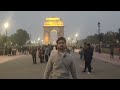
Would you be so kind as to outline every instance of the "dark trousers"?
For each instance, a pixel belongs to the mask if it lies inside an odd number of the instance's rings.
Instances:
[[[36,56],[34,55],[32,56],[33,60],[33,64],[36,64]]]
[[[45,55],[45,59],[47,63],[48,61],[48,55]]]
[[[40,57],[40,63],[43,63],[44,61],[44,56],[42,54]]]
[[[114,55],[112,51],[110,54],[110,58],[114,58]]]
[[[80,54],[80,59],[83,60],[83,54]]]
[[[88,67],[88,72],[91,72],[91,60],[85,60],[85,66],[84,70],[85,72]]]
[[[49,53],[49,57],[50,55],[52,53]]]

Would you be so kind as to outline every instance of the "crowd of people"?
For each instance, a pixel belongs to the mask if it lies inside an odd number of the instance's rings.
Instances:
[[[31,54],[33,59],[33,64],[36,64],[36,57],[38,56],[40,60],[40,63],[47,62],[48,62],[48,60],[52,50],[54,49],[52,48],[56,46],[50,45],[43,45],[45,46],[40,46],[36,47],[38,46],[33,46],[31,50]],[[37,54],[37,52],[38,52],[38,53]]]
[[[60,37],[56,42],[57,45],[56,46],[48,45],[36,47],[32,47],[31,52],[31,53],[33,60],[33,64],[36,64],[36,60],[37,54],[40,60],[40,63],[46,62],[47,63],[44,74],[44,79],[49,79],[47,78],[56,79],[69,79],[70,77],[70,72],[72,76],[72,78],[76,79],[77,78],[75,65],[73,61],[74,61],[73,57],[70,50],[69,49],[66,44],[66,39],[64,37]],[[88,69],[88,74],[91,74],[91,68],[92,70],[91,64],[93,53],[93,47],[91,47],[90,43],[86,43],[85,42],[84,47],[80,47],[80,52],[79,50],[80,58],[80,59],[85,61],[85,67],[83,71],[84,72],[86,72],[87,67]],[[37,53],[38,51],[38,55]]]
[[[26,55],[30,54],[32,55],[33,63],[33,64],[37,64],[37,63],[36,59],[39,58],[39,62],[42,63],[47,63],[44,74],[44,79],[49,79],[47,78],[56,79],[69,79],[70,77],[70,72],[72,76],[72,78],[77,79],[76,70],[74,62],[73,62],[74,60],[72,56],[71,51],[67,46],[66,43],[66,39],[64,37],[60,37],[56,42],[56,45],[49,45],[51,44],[38,46],[26,47],[15,48],[13,47],[14,48],[9,47],[8,52],[8,54],[9,56],[14,55],[12,56],[16,55],[16,53],[17,51],[19,55]],[[80,60],[84,61],[84,68],[82,72],[84,72],[88,71],[88,74],[91,74],[92,72],[93,67],[91,67],[91,65],[93,57],[94,47],[89,43],[84,43],[84,47],[80,46],[79,52],[80,58]],[[114,49],[111,45],[110,50],[110,58],[114,58]],[[72,50],[74,51],[75,48],[73,46]]]
[[[56,45],[49,45],[51,44],[38,46],[26,47],[24,46],[19,48],[11,47],[8,48],[8,54],[9,56],[16,55],[16,53],[17,51],[19,55],[27,55],[31,54],[32,55],[33,63],[33,64],[37,64],[36,58],[37,59],[38,57],[40,61],[38,62],[43,63],[45,63],[43,62],[47,63],[44,74],[44,79],[70,79],[70,72],[71,74],[73,79],[77,79],[77,77],[75,65],[73,61],[74,61],[74,58],[72,57],[71,50],[67,47],[66,43],[66,39],[64,37],[61,37],[56,41]],[[91,63],[93,58],[94,47],[89,43],[84,43],[84,47],[80,46],[79,52],[80,58],[80,60],[84,61],[84,68],[82,72],[86,72],[88,68],[88,74],[90,74],[93,72],[90,70],[94,69],[91,67]],[[111,45],[110,49],[111,53],[110,51],[110,58],[114,58],[114,49]],[[75,47],[73,47],[72,49],[74,52]],[[119,50],[120,52],[120,49]]]

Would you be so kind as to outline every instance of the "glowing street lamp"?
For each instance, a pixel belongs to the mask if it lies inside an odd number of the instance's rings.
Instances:
[[[33,43],[33,41],[30,42]]]
[[[79,35],[77,34],[74,36],[77,37]]]
[[[68,36],[68,46],[69,44],[70,36],[69,38]]]
[[[70,37],[68,37],[68,40],[70,40]]]
[[[6,23],[5,22],[4,27],[6,30],[6,48],[5,53],[7,56],[7,33],[8,23]]]
[[[38,41],[40,41],[40,38],[38,38]]]
[[[76,48],[77,46],[77,40],[78,34],[75,35],[76,39]]]
[[[38,42],[40,45],[40,38],[38,38]]]
[[[6,30],[8,27],[8,23],[5,23],[4,26]]]
[[[43,41],[42,39],[42,45],[43,43],[44,39]]]

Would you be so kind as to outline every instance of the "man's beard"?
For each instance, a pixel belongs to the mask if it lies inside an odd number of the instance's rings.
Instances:
[[[65,47],[64,46],[60,46],[59,49],[59,50],[63,50],[61,51],[65,50]]]

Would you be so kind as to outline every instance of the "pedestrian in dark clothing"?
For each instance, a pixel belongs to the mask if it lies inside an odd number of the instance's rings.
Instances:
[[[45,52],[45,58],[46,62],[48,62],[49,54],[49,50],[47,46],[46,45]]]
[[[48,46],[49,52],[49,57],[50,55],[52,50],[52,46],[50,45]]]
[[[32,53],[33,64],[36,64],[36,56],[37,50],[34,46],[32,49],[31,55]]]
[[[81,61],[82,59],[83,61],[83,56],[84,52],[83,54],[83,49],[84,48],[80,47],[80,51],[79,52]]]
[[[43,63],[44,61],[44,49],[41,47],[38,52],[38,55],[40,59],[40,63]]]
[[[84,72],[86,72],[87,67],[88,69],[88,74],[91,74],[91,68],[92,70],[91,66],[91,62],[93,57],[93,50],[91,46],[89,45],[91,44],[87,44],[87,48],[85,54],[86,55],[85,58],[85,67],[83,71]]]
[[[83,52],[84,60],[86,60],[86,55],[87,47],[87,43],[84,43]]]
[[[114,58],[114,49],[112,45],[110,48],[110,58]]]

